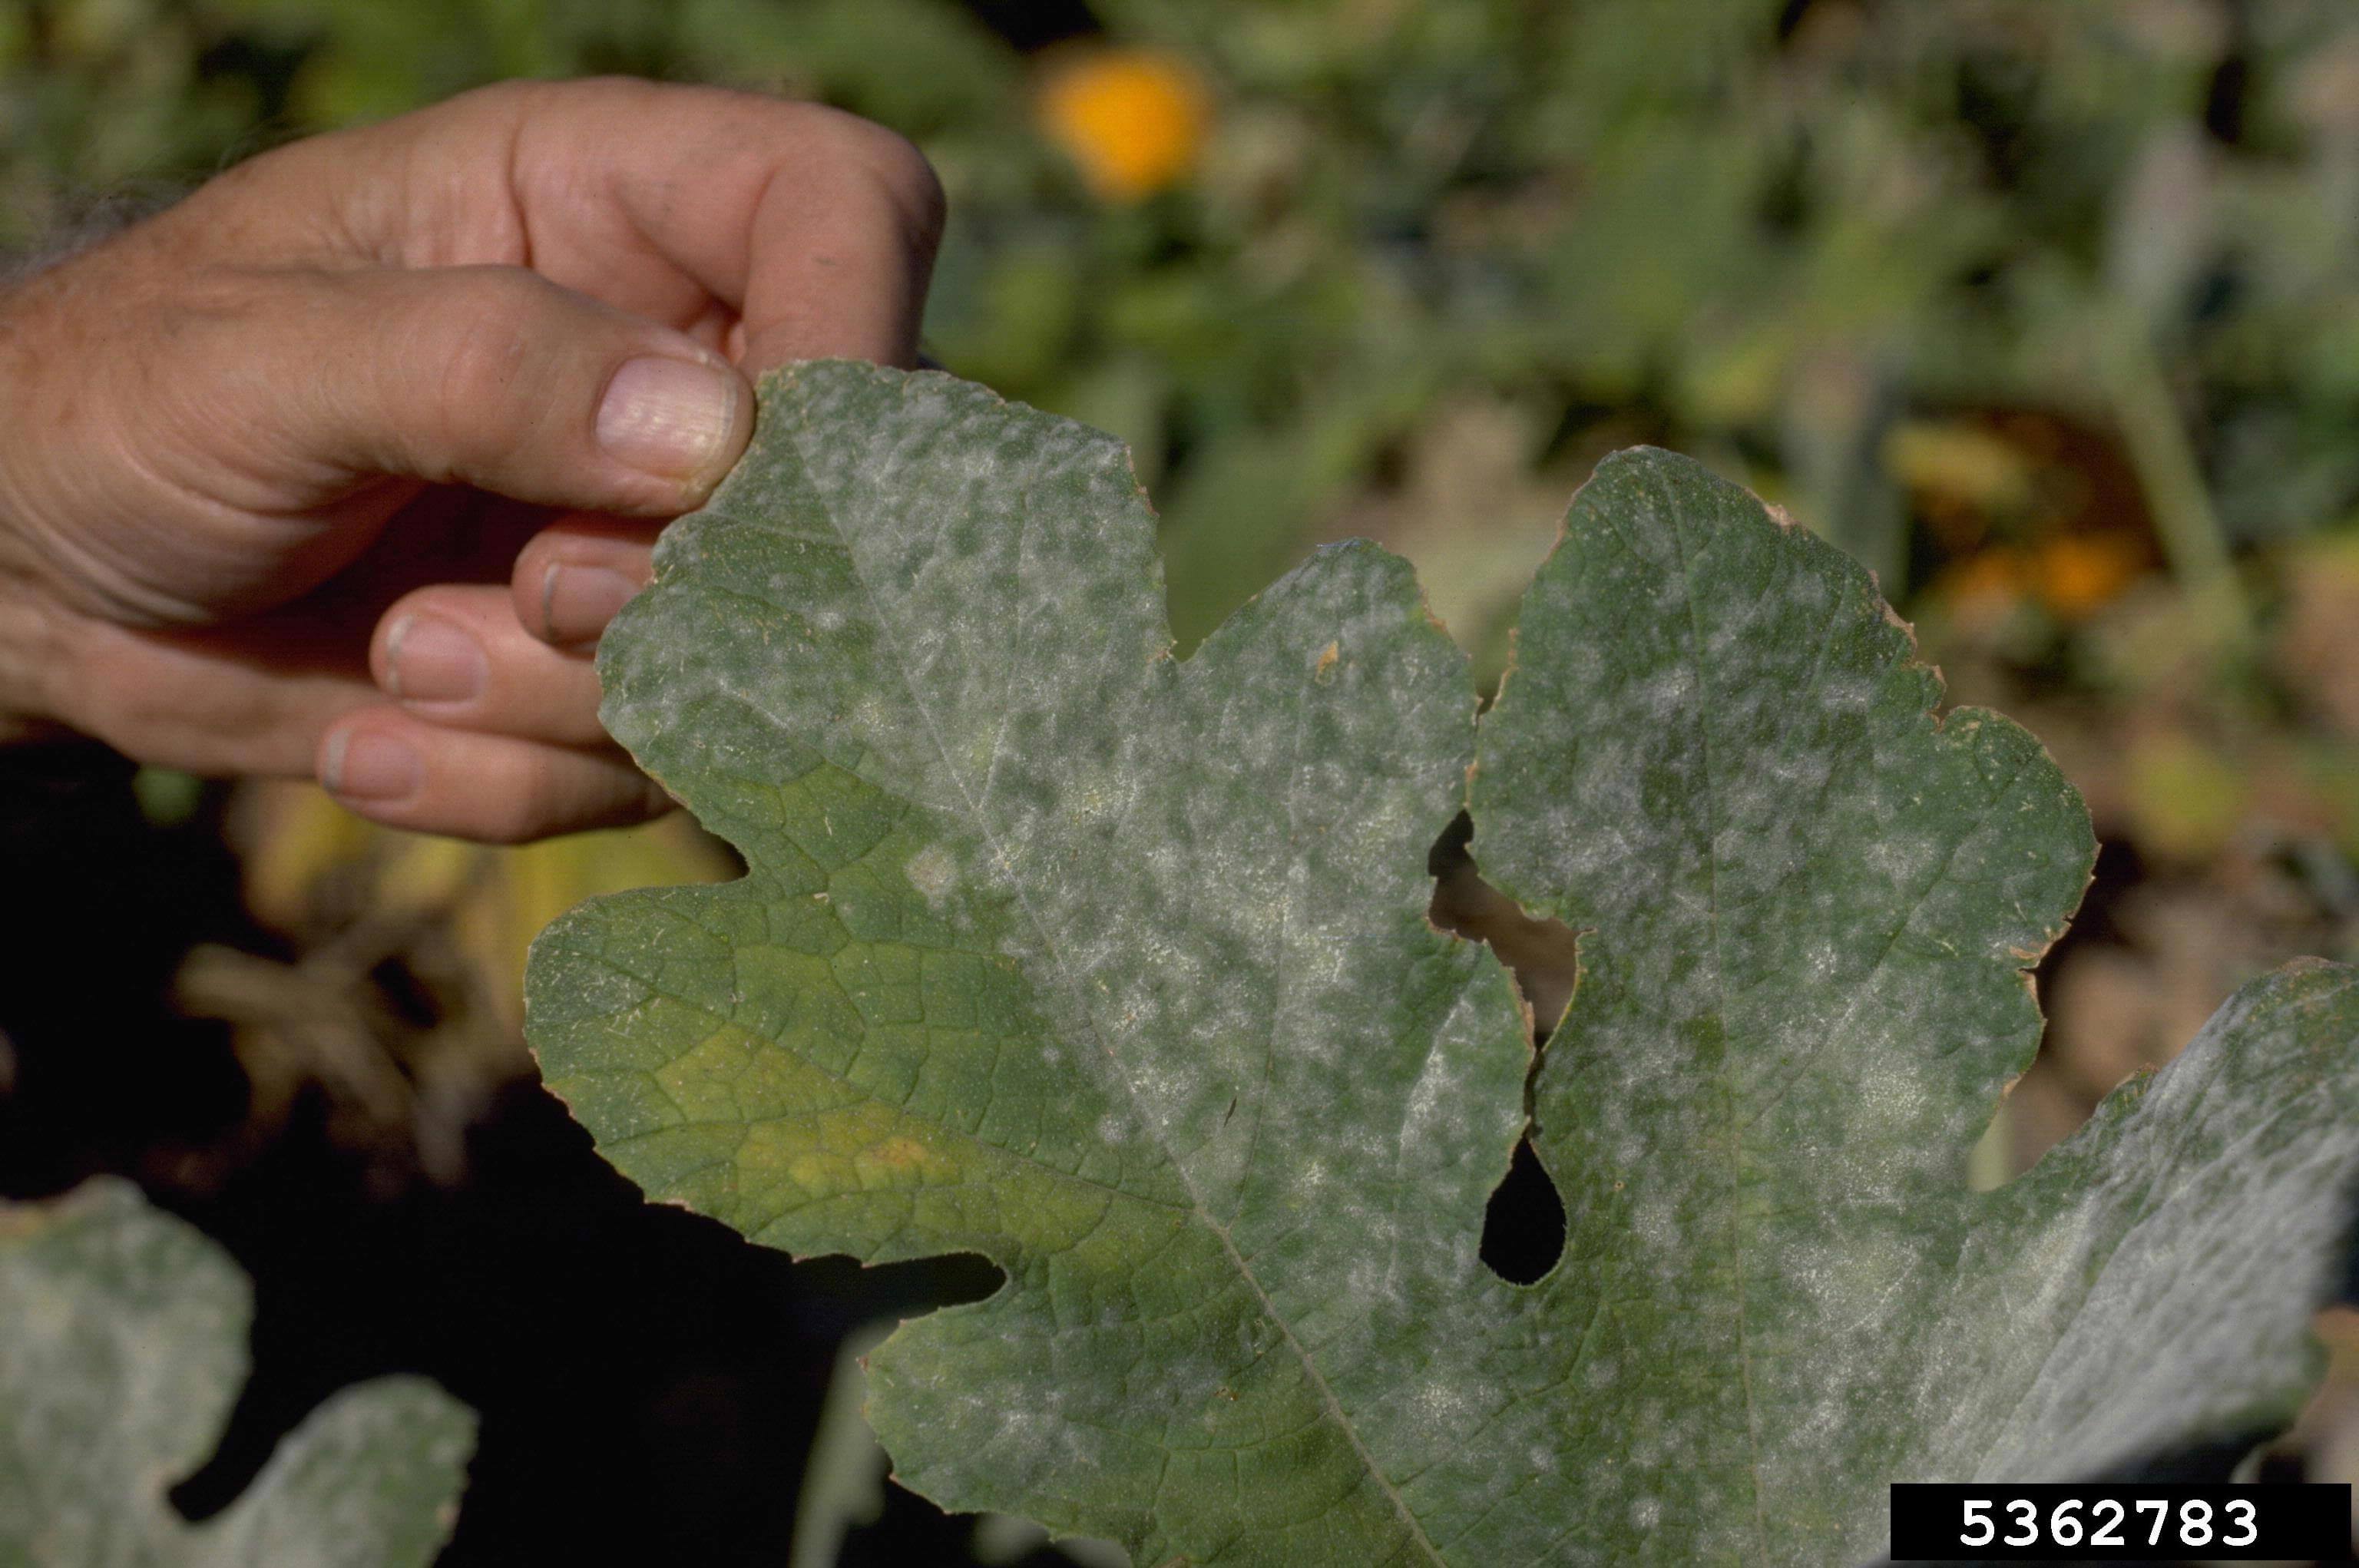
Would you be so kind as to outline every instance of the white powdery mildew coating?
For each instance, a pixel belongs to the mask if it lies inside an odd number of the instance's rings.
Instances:
[[[2276,1157],[2190,1153],[2208,1138],[2187,1124],[2197,1096],[2167,1075],[2123,1145],[2053,1163],[2030,1184],[1978,1202],[1962,1192],[1962,1162],[2003,1083],[2027,1062],[2039,1024],[2022,979],[2078,896],[2093,853],[2083,812],[2037,744],[2004,721],[1967,711],[1933,724],[1935,685],[1857,569],[1685,461],[1651,454],[1610,460],[1579,500],[1520,620],[1517,667],[1483,733],[1473,852],[1488,876],[1533,907],[1583,930],[1583,981],[1538,1087],[1540,1148],[1567,1187],[1571,1261],[1549,1283],[1549,1311],[1589,1324],[1578,1345],[1530,1356],[1531,1401],[1578,1388],[1595,1439],[1619,1434],[1623,1463],[1483,1531],[1492,1551],[1513,1552],[1555,1517],[1587,1524],[1564,1561],[1826,1562],[1879,1548],[1885,1481],[1984,1474],[2052,1479],[2192,1437],[2280,1396],[2295,1369],[2339,1199],[2314,1197],[2359,1162],[2354,1138],[2316,1135],[2352,1077],[2322,1074]],[[2195,1311],[2182,1290],[2200,1255],[2247,1282]],[[2209,1113],[2221,1129],[2272,1120],[2251,1084]],[[2158,1163],[2188,1182],[2168,1222],[2151,1206]],[[2290,1036],[2241,1041],[2254,1062],[2302,1059]],[[1665,1406],[1685,1407],[1679,1444],[1654,1443]],[[1632,1533],[1634,1491],[1660,1510]],[[2206,1040],[2259,1033],[2227,1016]],[[2345,1043],[2310,1015],[2307,1039]]]
[[[903,874],[909,885],[926,899],[929,906],[940,907],[954,887],[959,875],[956,858],[945,845],[939,843],[929,844],[911,856],[903,866]]]
[[[799,371],[765,408],[764,441],[706,512],[667,534],[658,582],[608,641],[609,724],[764,875],[803,857],[825,871],[844,822],[887,806],[841,799],[813,837],[807,811],[777,808],[812,768],[838,770],[911,818],[894,876],[945,930],[986,939],[1020,966],[1040,1028],[991,1042],[993,1103],[1040,1105],[1038,1125],[1077,1134],[1017,1150],[1184,1213],[1121,1278],[1074,1253],[1035,1254],[971,1233],[1015,1278],[992,1303],[913,1325],[876,1357],[876,1403],[903,1475],[948,1502],[1007,1507],[1126,1538],[1152,1554],[1430,1560],[1397,1489],[1457,1424],[1375,1399],[1424,1365],[1427,1334],[1477,1341],[1495,1283],[1474,1258],[1484,1203],[1517,1135],[1527,1048],[1511,985],[1490,955],[1428,926],[1426,852],[1451,814],[1472,752],[1474,700],[1463,659],[1426,616],[1406,565],[1365,546],[1328,551],[1242,612],[1185,663],[1169,659],[1150,517],[1114,442],[944,378],[829,365]],[[656,1103],[640,1179],[682,1171],[680,1190],[783,1245],[913,1247],[923,1236],[864,1222],[840,1199],[802,1213],[712,1188]],[[748,1011],[744,945],[708,971],[634,949],[628,961],[716,1017],[817,1049],[785,999]],[[1300,1484],[1336,1494],[1315,1527],[1283,1488],[1212,1503],[1204,1488],[1276,1443]],[[1062,1434],[1092,1441],[1090,1497],[1046,1497]],[[949,1382],[989,1389],[997,1417],[934,1421]],[[879,1092],[872,1049],[843,1054],[860,1093]],[[1404,1341],[1397,1327],[1447,1301],[1461,1314]],[[1040,1388],[1073,1390],[1062,1410],[1041,1407]]]
[[[338,1392],[286,1438],[251,1486],[228,1510],[199,1526],[188,1525],[169,1501],[166,1488],[208,1459],[245,1373],[250,1291],[227,1258],[184,1224],[148,1208],[129,1184],[103,1179],[49,1204],[0,1205],[0,1562],[33,1568],[207,1568],[297,1563],[330,1568],[424,1568],[448,1536],[473,1440],[473,1418],[438,1389],[416,1378],[381,1378]]]
[[[2359,1124],[2349,1115],[2349,1043],[2359,1024],[2351,973],[2314,964],[2282,972],[2241,991],[2131,1105],[2114,1105],[2018,1186],[1985,1200],[2012,1222],[2014,1243],[1969,1249],[1967,1304],[1996,1318],[2042,1325],[2040,1361],[2030,1364],[2027,1345],[1997,1344],[1974,1364],[1975,1399],[1927,1438],[1923,1466],[1950,1475],[2019,1479],[2074,1463],[2109,1469],[2151,1456],[2159,1433],[2264,1433],[2291,1412],[2317,1361],[2303,1310],[2338,1284],[2352,1172],[2359,1164]],[[1946,1373],[1975,1345],[1970,1327],[1946,1334]],[[2266,1312],[2228,1283],[2242,1280],[2276,1297]],[[2191,1374],[2224,1367],[2255,1367],[2252,1376],[2227,1379]]]
[[[2003,1195],[1966,1197],[1963,1158],[2038,1027],[2021,978],[2078,895],[2092,849],[2079,804],[2027,735],[1985,714],[1928,718],[1938,690],[1859,571],[1680,461],[1646,453],[1602,468],[1525,610],[1517,670],[1484,731],[1474,852],[1487,875],[1587,934],[1582,988],[1538,1086],[1538,1145],[1569,1208],[1567,1261],[1531,1290],[1503,1287],[1474,1258],[1483,1205],[1516,1133],[1525,1054],[1512,997],[1495,965],[1424,926],[1424,853],[1464,774],[1470,701],[1462,661],[1424,622],[1400,565],[1364,547],[1335,550],[1266,593],[1182,665],[1167,658],[1147,515],[1112,443],[940,378],[820,365],[772,388],[763,453],[664,544],[664,580],[607,639],[611,724],[756,866],[748,894],[637,896],[557,932],[609,982],[544,985],[538,1006],[598,1065],[561,1083],[627,1170],[777,1244],[888,1257],[972,1246],[1009,1268],[1000,1297],[909,1325],[873,1361],[873,1410],[905,1476],[954,1507],[1000,1507],[1201,1563],[1817,1563],[1873,1551],[1895,1454],[1931,1475],[2089,1457],[2134,1427],[2177,1434],[2222,1406],[2107,1373],[2104,1356],[2186,1235],[2279,1285],[2263,1245],[2307,1247],[2318,1233],[2236,1218],[2348,1155],[2273,1157],[2254,1181],[2210,1177],[2158,1212],[2159,1171],[2204,1169],[2190,1096]],[[827,1103],[904,1128],[875,1191],[802,1192],[791,1161],[822,1137],[756,1070],[765,1043],[821,1069]],[[2276,1391],[2297,1354],[2300,1313],[2245,1297],[2180,1343]],[[1004,1157],[929,1190],[924,1151],[963,1140]],[[2322,1068],[2284,1148],[2351,1097]],[[734,1138],[777,1128],[788,1177],[745,1163]],[[2315,1005],[2280,1059],[2339,1026]],[[2223,1095],[2249,1109],[2282,1087],[2263,1073]],[[999,1199],[1049,1172],[1055,1203]]]

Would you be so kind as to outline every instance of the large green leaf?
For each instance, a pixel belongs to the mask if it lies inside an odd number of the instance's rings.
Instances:
[[[394,1568],[429,1563],[450,1532],[473,1439],[473,1417],[440,1390],[416,1377],[384,1377],[338,1392],[284,1440],[249,1490],[223,1513],[192,1527],[174,1508],[166,1492],[211,1456],[245,1370],[251,1288],[228,1258],[190,1227],[147,1206],[129,1183],[102,1179],[49,1204],[0,1205],[0,1563],[9,1568]]]
[[[1571,1402],[1626,1448],[1621,1465],[1577,1470],[1549,1513],[1584,1540],[1613,1541],[1641,1508],[1659,1522],[1606,1555],[1804,1563],[1881,1548],[1880,1484],[1895,1478],[2071,1479],[2206,1437],[2283,1424],[2314,1376],[2307,1317],[2332,1286],[2349,1175],[2359,1160],[2359,1007],[2348,969],[2300,966],[2247,987],[2169,1072],[2117,1092],[2090,1127],[2014,1186],[1979,1197],[1965,1191],[1964,1160],[2005,1084],[2030,1062],[2041,1022],[2024,973],[2061,931],[2094,858],[2086,812],[2037,741],[2007,720],[1971,708],[1931,721],[1940,688],[1861,569],[1695,464],[1653,452],[1611,458],[1577,499],[1521,616],[1517,666],[1485,726],[1473,796],[1480,864],[1503,890],[1582,931],[1582,982],[1536,1083],[1537,1147],[1565,1192],[1570,1264],[1542,1287],[1552,1319],[1582,1326],[1577,1353],[1543,1361],[1495,1425],[1546,1433]]]
[[[543,935],[528,977],[528,1027],[550,1081],[628,1174],[772,1246],[880,1259],[974,1249],[1008,1272],[996,1296],[908,1324],[871,1358],[871,1413],[906,1482],[953,1508],[996,1508],[1126,1542],[1145,1563],[1824,1563],[1880,1549],[1886,1481],[1979,1475],[2060,1478],[2285,1415],[2312,1371],[2305,1318],[2325,1288],[2359,1135],[2346,972],[2291,970],[2245,993],[2172,1070],[2114,1097],[2093,1127],[2012,1188],[1968,1196],[1963,1159],[2039,1026],[2023,971],[2063,924],[2092,856],[2085,813],[2035,742],[1995,715],[1928,716],[1938,689],[1856,567],[1680,458],[1623,455],[1584,491],[1524,614],[1521,663],[1477,743],[1468,673],[1399,562],[1364,545],[1322,551],[1178,662],[1168,656],[1149,514],[1114,442],[944,377],[822,364],[768,380],[756,447],[706,510],[667,532],[657,581],[605,637],[608,726],[751,866],[735,885],[630,893],[583,907]],[[1485,1202],[1526,1123],[1527,1018],[1495,961],[1427,924],[1426,850],[1468,800],[1479,856],[1526,903],[1583,927],[1584,983],[1532,1086],[1536,1138],[1571,1219],[1565,1260],[1534,1288],[1504,1283],[1475,1255]]]

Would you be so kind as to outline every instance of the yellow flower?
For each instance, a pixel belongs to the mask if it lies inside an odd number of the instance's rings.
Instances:
[[[2030,574],[2038,593],[2055,615],[2067,621],[2082,620],[2115,598],[2147,568],[2147,558],[2136,537],[2120,533],[2063,535],[2048,540],[2039,550]]]
[[[1204,140],[1210,103],[1201,78],[1183,60],[1154,50],[1113,49],[1075,56],[1051,71],[1041,89],[1038,108],[1044,132],[1072,158],[1093,191],[1103,201],[1136,201],[1181,180],[1191,170]]]

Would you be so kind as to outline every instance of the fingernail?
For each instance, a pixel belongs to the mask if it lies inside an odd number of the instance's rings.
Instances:
[[[415,792],[422,779],[422,762],[415,749],[402,741],[375,733],[345,731],[332,737],[327,747],[321,782],[332,793],[351,799],[367,800],[395,800]]]
[[[545,574],[542,602],[545,639],[556,646],[594,642],[622,607],[639,591],[641,584],[617,572],[598,566],[553,564]]]
[[[648,473],[684,482],[703,477],[721,456],[734,422],[740,385],[734,375],[716,366],[651,355],[628,361],[612,378],[597,413],[596,434],[600,445],[610,456]]]
[[[405,701],[459,702],[481,695],[488,678],[487,658],[476,639],[460,627],[438,616],[409,615],[398,619],[388,635],[386,648],[389,693]]]

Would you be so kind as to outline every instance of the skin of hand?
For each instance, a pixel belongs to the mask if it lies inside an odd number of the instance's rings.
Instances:
[[[386,123],[296,143],[243,163],[164,212],[0,296],[0,733],[81,732],[140,760],[203,773],[315,777],[356,812],[389,824],[503,843],[645,818],[669,802],[599,730],[592,653],[603,626],[645,581],[660,521],[699,505],[744,450],[754,421],[753,374],[792,359],[838,355],[910,365],[943,204],[925,159],[896,135],[837,111],[712,89],[597,81],[499,84]]]

